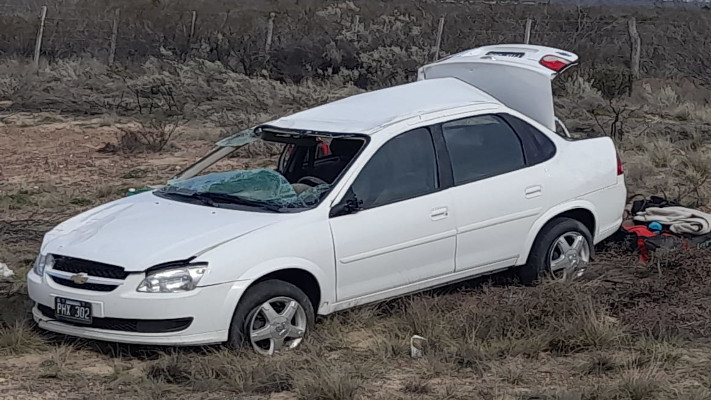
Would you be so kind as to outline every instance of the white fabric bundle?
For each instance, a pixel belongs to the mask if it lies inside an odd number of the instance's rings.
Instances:
[[[670,226],[670,230],[674,233],[680,234],[684,233],[702,235],[711,232],[711,214],[688,208],[675,206],[660,208],[650,207],[636,214],[633,218],[635,221],[646,222],[651,222],[655,221],[665,225]]]

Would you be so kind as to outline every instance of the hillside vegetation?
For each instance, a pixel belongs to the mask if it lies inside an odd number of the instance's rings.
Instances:
[[[165,57],[183,61],[194,58],[220,62],[231,71],[249,75],[262,74],[281,81],[298,82],[306,78],[321,78],[341,74],[361,88],[379,87],[403,80],[425,61],[432,59],[439,18],[445,16],[441,47],[443,55],[484,44],[523,41],[526,19],[533,19],[531,42],[553,46],[576,52],[583,58],[586,70],[604,66],[626,67],[629,59],[628,19],[635,17],[642,44],[642,74],[649,77],[675,77],[681,74],[709,83],[708,56],[711,49],[705,33],[711,21],[711,11],[694,7],[629,7],[614,5],[579,7],[569,4],[485,4],[478,2],[411,1],[402,0],[325,2],[316,0],[227,1],[223,0],[185,1],[115,0],[110,6],[89,0],[66,0],[59,2],[49,2],[42,44],[42,56],[47,62],[85,55],[107,62],[116,10],[119,10],[115,61],[121,69],[143,64],[149,57]],[[7,0],[0,7],[0,56],[6,58],[33,56],[42,0]],[[269,50],[265,49],[269,20],[273,12],[273,37]],[[194,31],[191,36],[192,10],[196,16]]]

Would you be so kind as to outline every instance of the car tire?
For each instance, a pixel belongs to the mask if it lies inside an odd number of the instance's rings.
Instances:
[[[306,334],[313,328],[315,319],[314,308],[308,296],[298,287],[288,282],[273,279],[260,282],[247,289],[235,310],[229,332],[227,345],[234,349],[250,346],[258,353],[268,355],[284,350],[297,347],[301,342]]]
[[[535,240],[528,257],[527,263],[518,269],[519,280],[525,285],[532,285],[544,278],[549,278],[560,281],[574,279],[582,275],[593,256],[593,240],[591,234],[586,226],[578,220],[564,217],[558,217],[548,222],[541,230]],[[567,250],[563,241],[569,245]]]

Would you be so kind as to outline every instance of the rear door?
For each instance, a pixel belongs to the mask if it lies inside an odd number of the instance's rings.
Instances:
[[[506,114],[476,116],[452,121],[440,125],[452,167],[454,182],[453,199],[457,217],[457,229],[456,272],[471,269],[493,270],[514,265],[534,222],[551,205],[551,197],[547,189],[550,184],[549,162],[555,153],[555,145],[540,132],[522,120]]]

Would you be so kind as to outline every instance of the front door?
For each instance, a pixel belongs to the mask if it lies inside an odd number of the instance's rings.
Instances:
[[[456,227],[452,212],[451,192],[440,190],[437,159],[431,133],[428,128],[418,128],[395,137],[383,145],[371,158],[359,173],[349,190],[349,196],[361,203],[359,212],[333,217],[330,221],[336,254],[337,300],[342,301],[396,289],[453,272],[456,240]]]

